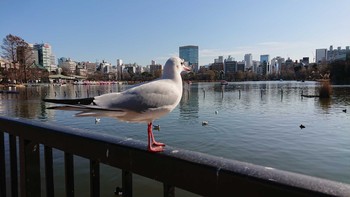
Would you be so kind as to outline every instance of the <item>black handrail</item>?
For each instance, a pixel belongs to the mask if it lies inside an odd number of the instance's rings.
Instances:
[[[342,183],[313,177],[260,166],[186,150],[168,147],[161,153],[152,153],[147,151],[146,144],[135,140],[128,140],[113,136],[75,129],[55,126],[38,121],[0,117],[0,182],[1,196],[6,196],[4,133],[8,133],[10,137],[10,151],[12,156],[11,165],[17,161],[16,151],[11,151],[18,137],[19,147],[20,185],[20,192],[22,196],[41,196],[39,145],[44,145],[45,167],[45,181],[47,196],[53,196],[52,149],[58,149],[64,151],[65,155],[66,196],[74,196],[73,154],[90,159],[90,196],[99,196],[100,191],[99,172],[99,164],[101,163],[121,169],[123,177],[123,196],[132,196],[132,172],[161,182],[164,186],[164,196],[174,196],[174,186],[204,196],[350,196],[350,185]],[[11,184],[16,184],[15,172],[11,172]],[[16,189],[18,185],[11,185],[13,197]]]

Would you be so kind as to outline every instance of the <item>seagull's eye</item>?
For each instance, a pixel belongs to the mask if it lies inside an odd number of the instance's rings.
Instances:
[[[181,62],[181,65],[185,64],[183,63],[185,62]]]

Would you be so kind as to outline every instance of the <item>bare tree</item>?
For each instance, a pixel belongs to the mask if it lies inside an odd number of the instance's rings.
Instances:
[[[3,40],[3,44],[1,47],[3,51],[3,53],[2,57],[10,61],[12,62],[10,63],[16,63],[17,61],[17,56],[16,52],[18,44],[18,42],[20,39],[19,37],[8,34]]]
[[[32,51],[32,50],[27,42],[26,42],[21,38],[20,37],[9,34],[3,40],[3,45],[1,45],[2,51],[2,57],[5,59],[9,60],[12,66],[11,70],[11,74],[7,77],[11,80],[27,81],[27,73],[28,67],[32,65],[33,64]],[[16,67],[18,66],[19,68]]]
[[[30,47],[28,43],[24,42],[19,46],[18,45],[17,52],[18,60],[20,67],[20,77],[18,77],[26,83],[28,82],[28,75],[31,75],[31,71],[32,71],[38,68],[35,68],[35,61],[33,57],[33,51],[32,47]]]

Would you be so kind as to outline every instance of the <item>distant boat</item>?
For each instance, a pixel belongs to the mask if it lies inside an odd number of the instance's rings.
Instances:
[[[220,81],[221,85],[228,85],[228,82],[226,80],[222,80]]]

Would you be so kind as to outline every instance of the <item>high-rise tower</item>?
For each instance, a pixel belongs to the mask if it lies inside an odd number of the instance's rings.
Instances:
[[[44,43],[42,44],[34,44],[34,51],[35,49],[38,53],[38,63],[44,67],[49,71],[51,71],[51,66],[54,65],[55,65],[55,57],[52,53],[52,51],[51,47],[48,43]]]
[[[180,58],[184,59],[192,69],[193,72],[197,72],[198,70],[198,56],[199,58],[198,46],[190,45],[186,45],[188,46],[183,46],[179,47],[179,54]]]

